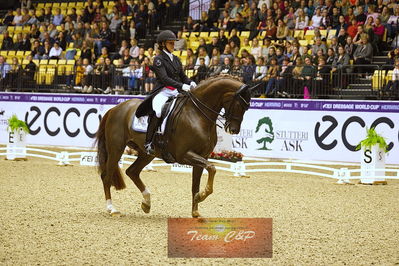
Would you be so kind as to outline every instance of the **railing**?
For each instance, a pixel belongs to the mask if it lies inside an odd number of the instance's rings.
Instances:
[[[230,173],[237,177],[246,176],[251,173],[280,172],[303,174],[318,176],[335,179],[339,184],[351,183],[350,180],[358,179],[362,179],[361,175],[361,169],[358,168],[353,169],[324,166],[316,162],[272,162],[263,160],[263,159],[244,157],[244,160],[239,162],[231,162],[209,159],[209,161],[215,163],[216,169]],[[0,156],[14,155],[19,157],[23,156],[28,157],[34,157],[56,161],[60,165],[69,165],[75,162],[84,165],[96,166],[96,152],[56,152],[44,149],[25,147],[17,149],[12,149],[5,147],[0,147]],[[192,172],[190,167],[177,166],[172,164],[168,164],[157,158],[147,166],[144,170],[153,170],[158,167],[163,167],[170,166],[172,171],[177,169],[179,172],[181,168],[185,172]],[[373,178],[392,179],[399,179],[399,168],[394,166],[387,166],[382,169],[370,169],[368,170],[383,171],[387,174],[383,176],[367,176],[367,179]],[[119,163],[121,167],[124,165],[130,165],[138,158],[135,156],[123,154]],[[334,162],[329,162],[329,165],[341,165],[340,163]],[[90,163],[84,160],[90,157]],[[353,164],[357,168],[359,164]]]
[[[241,71],[237,71],[234,66],[227,67],[220,65],[214,68],[194,66],[185,68],[186,75],[198,83],[211,76],[227,73],[234,76],[251,85],[258,84],[257,89],[252,92],[254,97],[280,97],[305,98],[308,90],[310,98],[326,98],[339,99],[347,97],[354,97],[362,99],[399,99],[399,81],[392,81],[393,65],[350,65],[335,69],[331,65],[325,66],[323,71],[314,66],[309,66],[306,72],[299,75],[295,66],[290,66],[283,72],[279,71],[276,76],[268,75],[261,79],[253,79],[260,76],[258,73],[250,74],[240,67]],[[11,91],[60,92],[81,92],[86,87],[92,87],[89,93],[99,93],[123,90],[125,94],[147,94],[154,88],[155,78],[144,72],[139,78],[132,74],[123,74],[120,67],[119,71],[101,72],[94,71],[88,74],[77,73],[74,65],[65,68],[61,65],[48,65],[46,66],[39,66],[37,72],[29,73],[22,69],[15,72],[9,72],[4,79],[0,79],[0,91],[7,90]]]

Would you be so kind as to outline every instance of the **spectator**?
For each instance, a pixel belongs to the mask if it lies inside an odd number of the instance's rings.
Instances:
[[[324,9],[321,14],[321,19],[319,25],[319,27],[314,27],[317,28],[321,27],[323,29],[329,29],[333,28],[332,22],[332,18],[328,15],[328,10],[326,9]]]
[[[45,42],[44,40],[43,53],[44,54],[42,54],[40,59],[49,59],[50,57],[50,52],[52,48],[52,47],[49,41],[47,39]]]
[[[127,93],[129,94],[138,93],[140,88],[140,79],[142,78],[143,74],[142,68],[139,66],[139,62],[135,59],[130,62],[130,72],[129,87]]]
[[[346,40],[346,43],[344,47],[345,51],[345,53],[351,58],[349,59],[353,59],[353,54],[356,48],[356,47],[353,42],[351,36],[348,36]]]
[[[392,80],[388,82],[388,83],[385,90],[383,91],[387,92],[393,96],[399,97],[399,61],[397,58],[395,62],[395,67],[393,71],[392,78]]]
[[[346,53],[344,48],[341,45],[338,49],[338,53],[334,60],[332,64],[332,69],[331,71],[333,75],[333,87],[341,87],[340,81],[341,81],[343,76],[342,75],[343,73],[347,73],[349,69],[349,62],[350,58],[348,54]]]
[[[182,51],[187,49],[187,44],[186,39],[182,37],[182,31],[178,31],[177,36],[177,41],[175,41],[175,50],[178,51]]]
[[[343,46],[345,46],[348,35],[346,34],[345,29],[341,28],[339,31],[337,38],[338,44],[338,45]]]
[[[365,35],[365,33],[364,29],[362,25],[359,25],[357,29],[357,33],[353,39],[354,44],[359,45],[361,44],[361,37],[364,33]]]
[[[342,15],[342,19],[340,22],[340,14],[338,8],[334,7],[332,10],[332,15],[330,16],[331,20],[331,27],[337,29],[341,24],[341,28],[343,24],[344,26],[345,20],[343,16]]]
[[[6,77],[8,73],[11,69],[10,65],[7,63],[5,57],[0,55],[0,91],[3,90],[4,92],[6,83]]]
[[[259,42],[257,38],[256,38],[252,40],[252,45],[250,51],[250,52],[255,58],[255,60],[262,55],[262,48],[259,44]]]
[[[381,20],[378,16],[376,20],[375,19],[375,24],[373,28],[374,34],[377,38],[377,45],[380,45],[382,43],[384,34],[385,32],[385,28],[383,24],[382,26]]]
[[[234,59],[232,67],[230,71],[230,75],[231,75],[238,78],[242,81],[243,79],[243,72],[240,60],[240,58],[236,57]]]
[[[289,30],[291,30],[295,29],[295,23],[296,18],[294,13],[294,9],[291,7],[290,7],[288,12],[285,16],[284,19],[284,23],[285,23]]]
[[[124,92],[124,88],[127,87],[128,81],[130,75],[129,70],[129,67],[127,67],[128,71],[125,71],[124,73],[125,67],[124,63],[123,65],[123,60],[120,58],[115,66],[115,71],[114,80],[115,88],[112,90],[117,94],[122,93]]]
[[[302,69],[301,76],[303,83],[299,88],[300,89],[307,87],[310,94],[312,91],[312,86],[313,80],[316,76],[316,70],[314,66],[312,65],[312,61],[308,58],[305,59],[305,64]],[[300,94],[302,94],[301,91]]]
[[[324,95],[327,94],[329,88],[330,78],[330,67],[326,65],[326,61],[324,57],[320,57],[318,62],[314,84],[315,85],[313,93],[315,95],[320,94]]]
[[[334,27],[337,31],[338,33],[341,29],[345,31],[346,31],[348,27],[348,26],[343,15],[340,15],[338,20],[338,24]]]
[[[320,37],[316,37],[315,43],[312,47],[312,55],[316,55],[318,50],[321,49],[323,50],[323,54],[326,54],[327,50],[327,48],[324,43],[323,44]]]
[[[256,68],[256,66],[254,62],[254,57],[252,56],[248,56],[244,58],[243,73],[243,82],[247,84],[249,84],[252,82],[252,78]]]
[[[36,24],[33,24],[31,27],[30,34],[30,38],[37,39],[39,39],[39,37],[41,33]]]
[[[108,56],[105,60],[105,63],[103,71],[102,82],[102,88],[106,88],[106,91],[105,89],[104,94],[110,94],[112,91],[111,87],[113,86],[113,77],[115,73],[115,67],[112,63],[111,59]]]
[[[196,70],[196,75],[192,78],[198,83],[203,80],[206,79],[208,72],[208,68],[205,62],[204,58],[200,58],[199,60],[199,64],[197,69]]]
[[[346,24],[350,24],[351,21],[355,19],[356,19],[356,17],[354,13],[353,8],[348,8],[347,14],[344,16]]]
[[[127,49],[123,50],[122,56],[122,60],[124,65],[129,65],[133,58],[130,54],[129,51],[129,49],[125,48]]]
[[[348,35],[352,37],[352,39],[354,39],[358,31],[358,28],[357,21],[358,20],[354,19],[351,21],[351,25],[348,27],[347,31]]]
[[[271,45],[271,39],[267,37],[263,39],[263,44],[262,48],[261,55],[262,56],[265,58],[267,58],[269,53],[269,49],[274,46]]]
[[[321,10],[320,8],[316,8],[315,14],[313,15],[311,20],[310,25],[314,30],[314,28],[318,28],[322,25],[321,24],[323,17],[321,14]]]
[[[399,13],[399,6],[395,8],[394,13],[393,15],[390,15],[389,19],[386,26],[387,28],[387,34],[390,39],[394,39],[398,31]]]
[[[14,19],[13,10],[8,10],[4,18],[2,23],[4,26],[8,26],[12,25],[12,23]]]
[[[329,49],[328,47],[327,56],[326,65],[332,65],[336,57],[336,55],[335,51],[331,46]],[[322,57],[323,56],[319,56],[318,58]],[[337,50],[338,52],[338,49]],[[318,63],[318,60],[317,61]]]
[[[220,48],[219,44],[218,39],[217,37],[212,37],[212,41],[208,44],[206,45],[206,49],[209,56],[212,56],[213,52],[213,49],[216,48],[219,52],[220,54]],[[176,48],[176,43],[175,46]]]
[[[258,57],[256,67],[253,78],[253,81],[259,83],[257,82],[262,82],[263,78],[265,77],[267,72],[267,68],[265,65],[265,61],[263,57],[261,56],[262,57]]]
[[[76,61],[75,74],[75,86],[80,86],[75,90],[80,91],[82,90],[82,82],[84,74],[84,69],[82,65],[82,61],[84,61],[80,58]]]
[[[286,40],[288,36],[288,27],[287,27],[282,19],[279,19],[277,23],[276,36],[277,40]]]
[[[271,94],[275,93],[276,89],[276,84],[278,73],[279,67],[277,64],[277,59],[275,58],[271,58],[270,62],[270,66],[268,68],[267,73],[263,80],[264,81],[265,81],[267,85],[266,86],[265,95],[268,96]]]
[[[304,13],[302,9],[299,9],[298,11],[298,15],[296,19],[295,28],[295,29],[300,30],[304,30],[307,26],[308,28],[309,21],[309,17],[307,17]]]
[[[121,45],[121,46],[118,53],[120,55],[118,56],[123,56],[123,52],[126,48],[127,49],[129,50],[128,43],[126,40],[122,40]]]
[[[202,46],[199,50],[199,51],[195,65],[195,69],[198,69],[200,65],[200,60],[201,58],[204,59],[205,65],[209,65],[210,61],[210,59],[206,52],[205,48],[203,47]]]
[[[30,82],[34,81],[34,76],[36,72],[37,67],[35,63],[34,64],[33,59],[31,55],[30,54],[27,58],[28,62],[29,61],[27,65],[25,66],[24,71],[23,81],[27,82],[28,83],[32,83]]]
[[[136,39],[132,39],[130,42],[131,46],[129,53],[132,58],[138,58],[139,54],[139,47],[137,45],[137,41]]]
[[[233,62],[234,57],[231,53],[231,49],[229,44],[226,44],[224,51],[220,56],[220,63],[222,64],[224,62],[224,58],[229,57],[231,63],[232,60]]]
[[[277,77],[276,84],[277,90],[277,94],[281,95],[282,96],[288,96],[288,93],[286,92],[289,87],[291,79],[292,71],[293,67],[290,64],[290,60],[289,62],[288,58],[284,58],[281,68],[281,69]]]
[[[144,90],[145,94],[149,94],[154,88],[155,80],[155,76],[153,71],[151,70],[150,70],[148,75],[149,76],[145,78],[144,85]]]
[[[231,54],[235,57],[237,56],[239,51],[239,47],[237,47],[235,42],[234,41],[230,41]]]
[[[228,10],[223,10],[222,14],[222,18],[223,19],[219,20],[218,27],[220,29],[227,30],[227,31],[231,29],[232,25],[232,20],[231,18]]]
[[[367,18],[367,17],[364,12],[363,6],[359,5],[357,9],[358,10],[357,14],[356,19],[357,20],[359,24],[364,24],[366,22]]]
[[[49,56],[50,59],[60,59],[63,49],[60,46],[58,42],[55,42],[53,47],[50,49]]]
[[[80,57],[82,60],[87,59],[88,61],[88,63],[90,63],[92,59],[92,54],[91,47],[89,45],[88,41],[84,40],[85,41],[82,41],[81,53],[81,57]]]
[[[16,15],[15,15],[11,24],[11,25],[16,26],[22,26],[23,14],[22,16],[21,10],[22,9],[18,8],[16,10]]]
[[[91,93],[93,92],[92,79],[92,73],[94,69],[87,58],[84,58],[83,61],[83,66],[84,72],[82,82],[83,88],[82,92],[85,93]]]
[[[53,24],[56,26],[62,25],[61,24],[63,21],[63,14],[62,16],[60,8],[56,8],[55,10],[55,14],[53,18],[52,23]]]
[[[99,33],[98,39],[95,40],[95,43],[97,47],[97,55],[101,54],[101,51],[103,47],[109,47],[111,43],[111,32],[106,22],[102,22],[101,25],[101,29]]]
[[[371,64],[371,62],[373,54],[373,49],[371,45],[368,41],[368,37],[366,33],[361,36],[361,44],[357,46],[353,56],[354,56],[354,63],[357,65],[364,65]],[[363,73],[367,71],[367,68],[363,67],[357,67],[358,73]]]
[[[183,27],[183,31],[185,32],[189,32],[194,31],[194,26],[195,24],[191,16],[189,16],[188,15],[187,20]]]
[[[38,20],[35,14],[35,10],[33,9],[29,11],[29,19],[26,21],[25,25],[34,25],[38,24],[39,21]]]
[[[145,50],[142,46],[140,49],[139,47],[139,55],[137,59],[139,64],[141,64],[147,56],[145,54]]]
[[[229,57],[225,57],[223,60],[223,63],[221,67],[221,71],[220,74],[230,74],[231,68],[231,62]]]
[[[4,36],[1,48],[3,50],[12,50],[14,47],[13,39],[9,36],[9,32],[7,31],[5,31],[4,34]],[[4,58],[3,59],[4,61]]]
[[[266,25],[262,30],[266,31],[265,36],[266,37],[271,38],[269,39],[275,40],[276,38],[277,27],[275,25],[273,19],[267,19],[266,24]]]
[[[93,73],[92,77],[93,91],[96,92],[104,92],[103,85],[104,85],[103,81],[103,77],[105,68],[105,58],[103,57],[99,57],[99,58],[96,64],[95,64]],[[89,90],[88,93],[91,93]]]
[[[219,30],[218,36],[218,40],[219,48],[220,52],[224,51],[225,47],[228,43],[228,40],[226,36],[225,35],[225,31],[226,30],[223,29]]]
[[[31,52],[32,57],[35,59],[41,59],[44,53],[44,47],[40,45],[40,42],[38,40],[34,40],[33,45]]]
[[[236,29],[232,29],[229,41],[227,42],[229,43],[234,42],[236,46],[237,47],[239,48],[241,44],[240,38],[237,35],[237,31]]]
[[[208,71],[208,76],[210,76],[210,77],[219,75],[221,71],[221,67],[220,62],[217,58],[213,57],[209,66]]]

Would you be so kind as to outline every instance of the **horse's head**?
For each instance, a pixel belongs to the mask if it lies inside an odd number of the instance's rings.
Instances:
[[[250,105],[251,93],[250,94],[251,89],[248,85],[244,84],[239,87],[237,91],[227,97],[223,102],[223,107],[225,110],[225,117],[226,121],[225,126],[225,131],[231,134],[238,134],[240,131],[241,123],[243,119],[244,114],[248,109]]]

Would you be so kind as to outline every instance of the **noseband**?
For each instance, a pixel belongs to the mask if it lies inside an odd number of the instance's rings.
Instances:
[[[220,114],[220,113],[214,110],[201,101],[193,94],[189,90],[188,93],[187,93],[190,99],[198,110],[210,121],[220,128],[226,128],[230,123],[227,121],[233,120],[240,121],[240,118],[232,115],[235,100],[238,99],[241,106],[243,107],[245,111],[249,109],[250,105],[250,103],[243,98],[240,92],[241,92],[248,86],[244,83],[237,91],[232,99],[228,101],[230,104],[227,110],[224,114]],[[217,115],[217,121],[219,121],[222,125],[217,124],[217,122],[212,119],[204,112],[203,107],[204,108],[212,113]],[[218,117],[224,118],[226,122],[224,122]],[[202,105],[203,108],[201,108]]]

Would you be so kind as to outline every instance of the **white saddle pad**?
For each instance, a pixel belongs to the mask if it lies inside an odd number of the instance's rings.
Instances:
[[[148,124],[148,116],[144,116],[139,118],[137,118],[135,114],[133,117],[132,128],[134,131],[141,132],[147,132]],[[165,129],[170,113],[173,109],[176,101],[176,98],[175,98],[172,103],[168,113],[164,120],[162,121],[161,130],[156,133],[159,133],[164,134]]]

